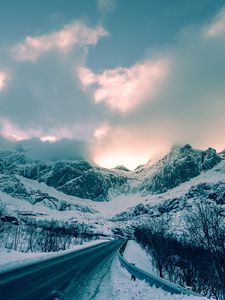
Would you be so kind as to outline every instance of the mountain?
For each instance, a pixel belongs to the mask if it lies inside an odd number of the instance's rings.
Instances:
[[[217,154],[215,150],[209,147],[206,151],[194,149],[190,145],[174,146],[168,154],[156,162],[150,161],[131,172],[122,166],[109,170],[84,160],[34,161],[27,157],[25,150],[8,150],[0,151],[0,210],[1,240],[0,247],[26,252],[33,251],[57,251],[68,248],[82,241],[99,238],[111,238],[121,236],[136,238],[140,243],[142,238],[151,241],[151,233],[158,237],[157,244],[160,248],[154,253],[160,253],[165,250],[162,256],[169,253],[169,262],[176,268],[171,268],[173,274],[181,265],[186,273],[187,265],[187,255],[182,259],[175,250],[182,249],[176,246],[185,243],[185,252],[189,253],[196,241],[193,231],[189,230],[190,224],[189,220],[193,220],[198,232],[202,221],[205,229],[205,215],[210,228],[217,224],[217,230],[213,232],[213,239],[218,233],[224,237],[225,197],[225,161],[223,153]],[[202,265],[207,265],[210,254],[204,262],[200,261],[199,266],[202,271]],[[174,244],[168,252],[169,239],[173,240]],[[199,215],[199,207],[208,214]],[[219,219],[215,219],[215,212],[219,212]],[[163,247],[162,236],[167,239]],[[212,273],[205,270],[204,275]],[[193,255],[194,259],[202,255]],[[191,261],[191,272],[193,266]]]
[[[184,182],[179,185],[160,194],[149,194],[144,196],[143,200],[113,217],[114,222],[118,223],[122,231],[126,232],[128,227],[132,233],[132,230],[140,225],[148,225],[151,220],[156,220],[162,217],[166,219],[168,231],[178,236],[182,235],[184,231],[184,224],[186,216],[195,212],[197,207],[200,205],[204,206],[208,205],[211,207],[217,207],[221,216],[225,217],[225,159],[216,164],[212,169],[202,172],[197,176],[189,180]]]
[[[138,176],[143,178],[138,190],[144,194],[153,193],[162,193],[198,175],[202,172],[204,172],[210,169],[214,166],[221,161],[221,157],[217,154],[215,150],[209,147],[206,151],[193,149],[189,144],[182,146],[175,146],[171,149],[170,153],[165,156],[161,159],[155,164],[149,167],[141,167],[135,170],[135,171]]]
[[[121,174],[115,170],[109,170],[93,165],[86,161],[57,161],[59,162],[43,164],[42,162],[23,166],[20,171],[20,175],[24,176],[24,177],[37,180],[55,188],[60,191],[64,192],[66,194],[96,201],[106,201],[110,200],[111,194],[125,193],[128,189],[127,176]]]
[[[134,173],[123,166],[119,166],[114,169],[106,169],[98,166],[87,161],[82,160],[66,161],[62,160],[54,162],[50,161],[32,161],[26,157],[26,152],[21,149],[17,150],[8,150],[0,151],[0,174],[5,174],[1,178],[0,187],[3,192],[7,191],[11,196],[21,197],[28,199],[30,195],[26,196],[26,192],[17,175],[40,182],[42,182],[66,194],[84,199],[89,199],[95,201],[109,201],[117,195],[130,194],[138,194],[145,195],[157,193],[163,193],[200,174],[210,169],[221,161],[221,157],[214,149],[210,148],[205,151],[193,149],[189,144],[182,146],[174,146],[169,153],[153,165],[148,163],[135,169]],[[32,201],[37,202],[32,195]],[[41,199],[39,194],[36,199]]]

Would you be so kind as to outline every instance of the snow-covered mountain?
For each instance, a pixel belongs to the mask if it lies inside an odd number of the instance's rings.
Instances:
[[[146,166],[138,168],[135,171],[138,176],[142,176],[143,179],[138,189],[145,194],[154,193],[161,193],[166,191],[177,186],[182,183],[189,180],[194,177],[199,175],[200,173],[210,169],[214,166],[221,161],[221,157],[218,155],[214,149],[210,148],[205,151],[193,149],[189,144],[182,146],[175,146],[171,149],[170,153],[165,156],[161,159],[155,164],[150,167]]]
[[[43,182],[69,195],[75,196],[86,199],[90,199],[96,201],[110,201],[111,195],[125,193],[129,191],[128,178],[125,171],[118,170],[108,170],[82,160],[76,161],[68,161],[46,162],[42,161],[30,162],[26,157],[25,153],[22,153],[14,151],[2,151],[0,154],[0,174],[7,174],[8,177],[17,174],[30,179],[36,180],[39,182]],[[23,193],[22,186],[21,187],[21,193]],[[14,176],[12,180],[15,181]]]
[[[225,216],[225,160],[222,160],[211,169],[201,173],[197,176],[163,193],[157,194],[148,194],[143,197],[143,201],[132,207],[127,209],[113,217],[113,220],[126,232],[128,228],[134,228],[140,225],[148,224],[150,220],[160,217],[165,217],[167,220],[167,228],[176,235],[183,234],[184,230],[184,221],[186,215],[194,212],[198,205],[209,205],[218,207],[221,216]]]
[[[118,172],[101,168],[86,161],[60,161],[49,164],[38,163],[27,165],[21,168],[20,174],[24,177],[37,180],[40,182],[44,182],[48,185],[54,187],[58,190],[70,195],[86,199],[90,199],[96,201],[106,201],[110,199],[110,193],[124,193],[128,191],[127,176]]]
[[[20,175],[24,177],[46,183],[49,186],[53,187],[66,194],[96,201],[108,201],[115,195],[129,193],[140,192],[145,195],[152,193],[161,193],[166,191],[210,169],[220,162],[222,155],[217,154],[215,150],[210,148],[205,151],[193,149],[189,144],[182,146],[174,146],[169,153],[156,163],[152,165],[147,164],[139,167],[133,172],[130,171],[123,166],[119,166],[114,169],[109,170],[83,160],[71,161],[58,161],[54,162],[38,161],[31,161],[26,158],[26,153],[21,150],[17,151],[7,150],[0,152],[0,173],[10,176]]]
[[[10,213],[19,217],[32,216],[36,218],[59,219],[69,220],[75,222],[89,224],[93,231],[110,234],[111,229],[120,226],[124,228],[136,223],[143,222],[149,218],[166,214],[171,215],[173,219],[181,219],[182,211],[199,201],[213,201],[219,205],[224,206],[225,184],[225,165],[222,155],[217,154],[215,150],[210,148],[205,151],[193,149],[190,145],[172,147],[171,152],[153,165],[147,164],[138,168],[132,172],[122,166],[108,170],[86,161],[58,161],[54,162],[38,161],[32,161],[26,157],[26,153],[22,150],[5,150],[0,152],[0,200],[6,204]]]

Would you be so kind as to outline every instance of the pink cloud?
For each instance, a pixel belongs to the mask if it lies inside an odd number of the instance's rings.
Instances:
[[[7,75],[6,73],[0,70],[0,91],[4,89],[6,85]]]
[[[79,46],[83,46],[92,45],[97,43],[99,38],[107,35],[108,34],[101,25],[95,28],[91,28],[87,26],[81,22],[75,22],[71,24],[66,26],[62,30],[44,35],[39,36],[35,37],[26,37],[24,41],[16,45],[12,50],[14,58],[22,61],[26,60],[30,61],[34,61],[41,55],[46,52],[50,50],[56,49],[64,53],[71,49],[75,45]]]
[[[110,128],[108,124],[106,123],[103,124],[96,129],[94,131],[93,135],[96,140],[101,140],[106,137],[108,133],[110,130]]]
[[[119,111],[124,113],[133,109],[143,102],[147,100],[151,101],[153,98],[158,88],[158,84],[165,78],[168,72],[168,61],[164,59],[154,61],[146,61],[137,64],[129,68],[122,68],[122,67],[106,70],[100,74],[96,74],[87,68],[79,68],[79,77],[84,88],[86,89],[94,84],[98,85],[92,90],[94,99],[96,103],[103,102],[112,110]]]
[[[216,16],[213,20],[210,25],[206,27],[204,31],[204,35],[208,37],[214,37],[218,36],[223,33],[225,33],[225,9],[223,8]]]
[[[79,130],[79,128],[75,126],[70,126],[70,128],[64,127],[59,127],[50,129],[46,131],[46,130],[30,128],[22,129],[7,119],[4,119],[0,120],[0,136],[2,136],[8,139],[13,140],[17,140],[17,141],[29,139],[34,137],[38,138],[42,141],[48,141],[53,142],[66,138],[70,139],[75,137],[80,138],[78,134]]]

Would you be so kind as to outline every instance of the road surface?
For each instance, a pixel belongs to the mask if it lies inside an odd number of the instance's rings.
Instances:
[[[118,250],[123,243],[123,241],[112,241],[75,251],[71,253],[60,256],[19,268],[5,272],[0,274],[0,300],[51,300],[55,299],[66,300],[82,300],[85,290],[85,300],[90,299],[94,299],[97,293],[102,280],[109,270],[112,261]],[[93,286],[89,293],[89,285]]]

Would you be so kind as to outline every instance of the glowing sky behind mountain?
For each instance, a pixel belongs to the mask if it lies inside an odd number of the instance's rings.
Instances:
[[[2,0],[0,4],[0,27],[5,29],[0,32],[0,135],[4,138],[16,141],[37,138],[46,143],[65,143],[64,151],[68,145],[74,153],[84,151],[84,158],[88,157],[103,166],[110,167],[123,164],[132,169],[154,157],[166,152],[173,143],[189,143],[198,148],[215,147],[218,151],[225,148],[224,136],[225,126],[225,8],[223,0],[174,0],[168,1],[130,0],[53,0],[47,0],[42,4],[35,0]]]

